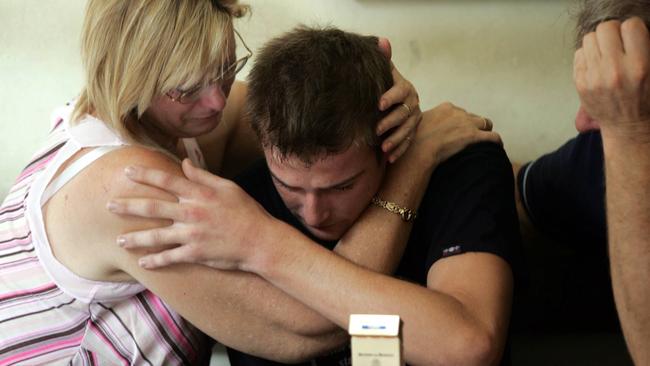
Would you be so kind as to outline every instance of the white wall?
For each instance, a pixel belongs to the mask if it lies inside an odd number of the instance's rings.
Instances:
[[[248,0],[254,10],[251,18],[238,21],[237,26],[253,50],[272,37],[300,23],[336,26],[347,30],[388,37],[393,45],[393,60],[400,70],[418,87],[423,108],[448,100],[476,113],[490,117],[503,137],[507,150],[512,160],[528,160],[553,148],[574,134],[573,119],[578,103],[572,84],[572,23],[568,15],[571,0],[402,0]],[[78,51],[78,42],[85,0],[0,0],[0,79],[3,86],[0,90],[0,199],[4,197],[11,183],[46,133],[50,110],[76,95],[82,80]]]

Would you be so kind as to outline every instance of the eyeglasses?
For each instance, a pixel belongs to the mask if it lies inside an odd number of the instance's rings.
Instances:
[[[177,88],[166,93],[166,96],[175,102],[183,104],[189,104],[197,101],[200,97],[204,89],[211,85],[233,81],[238,72],[240,72],[253,54],[239,33],[235,29],[234,31],[246,51],[246,55],[238,59],[233,63],[229,65],[216,77],[210,80],[207,85],[199,84],[188,89],[184,90]]]

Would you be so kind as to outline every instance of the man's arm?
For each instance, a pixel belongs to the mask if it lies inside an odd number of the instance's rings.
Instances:
[[[522,168],[522,163],[512,163],[512,167],[514,178],[514,186],[515,202],[520,225],[520,229],[524,242],[538,238],[540,233],[534,226],[525,207],[525,203],[523,202],[521,188],[518,183],[518,176]]]
[[[595,32],[587,34],[583,41],[583,47],[576,52],[574,67],[574,77],[583,108],[589,116],[598,122],[602,135],[605,161],[606,199],[611,273],[616,304],[624,334],[633,360],[641,366],[650,363],[650,284],[650,198],[648,191],[650,184],[650,38],[648,30],[642,20],[635,17],[622,22],[612,21],[601,23]]]
[[[404,154],[402,158],[388,168],[385,178],[377,196],[383,199],[417,211],[432,173],[438,165],[469,145],[482,141],[501,143],[500,136],[489,128],[484,130],[484,119],[466,112],[450,103],[443,103],[438,106],[423,113],[422,120],[415,135],[411,146]],[[383,209],[371,205],[339,242],[334,251],[358,264],[382,273],[391,274],[397,267],[411,231],[411,224],[404,223],[398,215],[388,213]],[[368,255],[368,251],[389,254],[384,256]]]
[[[608,220],[610,266],[614,292],[618,313],[631,354],[637,364],[642,365],[650,362],[650,307],[650,225],[650,197],[648,193],[650,186],[650,143],[639,144],[611,137],[603,129],[607,189],[606,198]],[[650,130],[647,136],[650,138]]]
[[[500,359],[507,333],[512,285],[512,274],[508,263],[500,257],[511,258],[512,247],[518,241],[510,171],[504,154],[497,159],[489,159],[496,148],[484,145],[474,147],[472,152],[461,154],[436,172],[427,203],[434,210],[417,220],[441,220],[437,222],[422,221],[417,224],[430,229],[419,230],[413,247],[425,246],[428,255],[409,253],[408,266],[418,266],[411,261],[417,256],[423,266],[430,265],[425,287],[370,272],[332,255],[318,247],[298,248],[270,244],[255,251],[260,254],[242,267],[255,272],[343,327],[347,326],[349,315],[353,313],[372,313],[399,314],[404,322],[403,335],[405,358],[409,364],[495,364]],[[437,260],[447,245],[460,245],[461,254]],[[290,275],[299,272],[304,276]],[[275,234],[265,234],[273,239]]]
[[[399,314],[404,323],[403,340],[406,362],[414,364],[457,364],[480,365],[496,364],[500,358],[507,331],[512,283],[512,277],[509,266],[501,259],[491,254],[479,253],[469,253],[441,260],[430,269],[427,288],[362,269],[318,246],[295,247],[285,246],[272,257],[262,259],[252,269],[277,286],[319,312],[342,327],[347,327],[350,313]],[[294,273],[304,273],[295,277]]]
[[[226,197],[232,202],[234,212],[240,212],[241,203],[232,199],[239,197],[242,203],[251,199],[238,193],[220,193],[226,181],[203,171],[183,165],[188,179],[181,179],[162,172],[157,172],[147,169],[139,169],[134,179],[166,190],[179,197],[181,204],[169,206],[153,200],[122,200],[120,205],[114,208],[114,212],[149,217],[164,217],[174,220],[174,225],[149,231],[123,235],[129,247],[184,243],[181,247],[142,259],[151,267],[183,262],[211,264],[211,258],[219,257],[219,243],[229,225],[223,224],[234,219],[228,215]],[[421,124],[415,144],[393,168],[381,192],[383,198],[416,208],[433,167],[468,144],[480,140],[499,141],[498,134],[488,131],[480,131],[477,127],[484,126],[484,121],[447,103],[425,114],[426,121]],[[371,206],[335,249],[338,253],[367,268],[387,273],[392,272],[398,263],[411,226],[403,222],[398,216]],[[274,319],[297,334],[314,335],[336,331],[337,327],[304,306],[302,310],[293,305],[290,312],[278,312],[279,304],[288,309],[294,300],[279,294],[272,296],[270,287],[264,291],[264,303],[260,308],[252,300],[249,306],[270,319]],[[250,212],[250,216],[244,216],[234,222],[241,224],[254,222],[257,213]],[[242,233],[247,233],[248,228],[242,228],[238,234],[239,238],[230,237],[229,244],[241,240]],[[265,236],[254,236],[250,241],[262,241]],[[258,283],[254,287],[260,292],[264,284]],[[262,221],[254,228],[259,230]],[[210,192],[206,197],[200,192]]]

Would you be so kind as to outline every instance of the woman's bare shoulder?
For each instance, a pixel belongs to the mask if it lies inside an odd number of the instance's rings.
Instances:
[[[127,166],[140,165],[176,174],[182,174],[179,164],[165,154],[142,147],[128,146],[106,154],[76,175],[51,198],[43,209],[43,216],[48,237],[53,251],[57,259],[76,274],[88,279],[103,281],[128,281],[133,279],[123,271],[124,264],[122,256],[124,251],[115,244],[117,236],[124,232],[162,226],[169,224],[161,220],[156,220],[117,216],[108,211],[107,204],[113,199],[127,197],[157,198],[172,201],[174,197],[155,188],[137,184],[129,180],[125,173]]]

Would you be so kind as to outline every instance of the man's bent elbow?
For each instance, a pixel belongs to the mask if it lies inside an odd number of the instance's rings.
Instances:
[[[486,331],[473,331],[466,342],[465,353],[461,354],[462,358],[459,364],[468,365],[498,365],[503,353],[502,347],[497,340],[497,337]]]
[[[454,340],[454,346],[447,349],[441,360],[429,360],[428,364],[462,365],[473,366],[481,366],[498,365],[503,353],[502,345],[498,342],[496,337],[485,331],[479,330],[470,330],[457,335]]]
[[[279,352],[270,358],[278,362],[290,364],[302,363],[307,362],[315,358],[325,355],[342,348],[350,341],[346,331],[341,330],[329,334],[316,337],[300,337],[289,345],[288,344]]]

